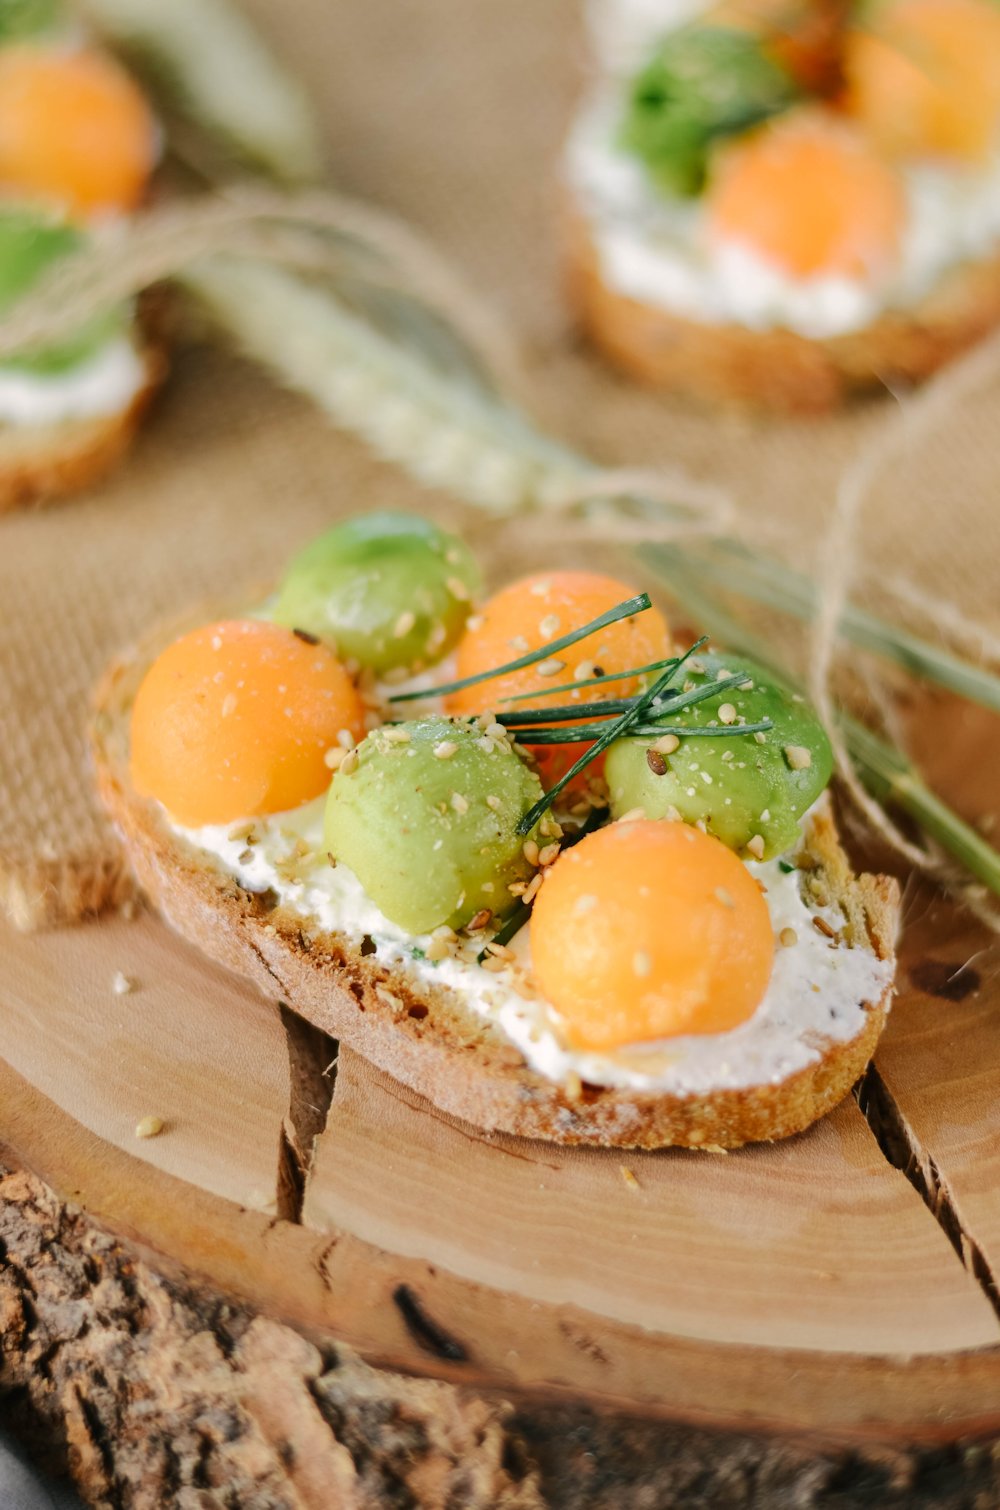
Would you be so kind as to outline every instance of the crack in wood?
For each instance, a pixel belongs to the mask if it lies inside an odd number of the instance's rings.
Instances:
[[[904,1175],[944,1233],[963,1265],[979,1286],[1000,1320],[1000,1284],[984,1253],[963,1224],[947,1180],[926,1148],[922,1146],[874,1064],[870,1064],[855,1090],[858,1105],[881,1151],[889,1163]]]
[[[467,1362],[469,1355],[465,1345],[451,1334],[427,1313],[422,1303],[409,1285],[403,1283],[396,1286],[392,1293],[392,1298],[410,1334],[423,1349],[441,1358],[454,1362]]]
[[[335,1040],[293,1012],[284,1002],[279,1002],[279,1009],[287,1047],[289,1070],[289,1106],[281,1128],[277,1178],[277,1213],[280,1218],[301,1224],[305,1192],[312,1166],[316,1141],[325,1128],[336,1082],[338,1046]]]

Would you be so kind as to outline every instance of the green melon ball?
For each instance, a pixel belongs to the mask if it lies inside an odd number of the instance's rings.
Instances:
[[[630,86],[626,116],[620,132],[621,145],[643,161],[656,181],[671,193],[689,197],[703,192],[712,146],[725,138],[743,132],[789,107],[797,92],[787,72],[769,57],[762,41],[750,31],[696,23],[673,29],[660,41]]]
[[[673,715],[663,714],[663,721],[695,730],[708,724],[725,726],[731,717],[734,737],[681,736],[677,750],[651,753],[653,738],[621,738],[608,751],[606,767],[613,816],[641,807],[649,818],[678,816],[690,823],[701,822],[729,847],[740,852],[759,835],[763,842],[763,858],[770,858],[789,849],[798,839],[800,817],[828,785],[834,761],[829,741],[810,705],[772,675],[741,657],[703,654],[688,673],[687,682],[699,685],[714,682],[722,672],[747,671],[751,684],[746,690],[731,688]],[[774,729],[758,735],[738,735],[739,720],[755,723],[770,717]]]
[[[65,20],[59,0],[0,0],[0,44],[36,37],[52,30]]]
[[[488,738],[479,724],[432,716],[371,732],[358,748],[358,762],[334,774],[326,805],[325,842],[330,853],[354,872],[370,897],[392,922],[416,935],[446,924],[457,930],[485,908],[499,919],[517,903],[509,884],[529,880],[535,872],[523,854],[525,838],[516,832],[516,824],[542,794],[542,786],[505,737]]]
[[[461,540],[419,517],[389,512],[378,512],[347,520],[311,543],[291,563],[282,582],[274,617],[287,627],[303,629],[333,643],[341,657],[351,657],[380,674],[397,668],[416,669],[438,662],[458,641],[482,581],[473,555]]]
[[[47,218],[42,214],[19,206],[0,208],[0,316],[15,305],[49,269],[51,265],[83,245],[84,235],[68,224]],[[63,372],[85,361],[110,340],[130,329],[131,318],[126,310],[118,309],[90,321],[74,335],[42,350],[0,358],[2,367],[43,375]]]

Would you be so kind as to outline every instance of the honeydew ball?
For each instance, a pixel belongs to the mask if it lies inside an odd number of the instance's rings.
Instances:
[[[274,616],[278,622],[307,631],[334,644],[339,653],[380,674],[400,668],[416,670],[439,661],[458,642],[481,581],[476,561],[463,541],[426,520],[402,513],[378,512],[350,519],[316,539],[294,558],[283,579]]]
[[[19,205],[0,205],[0,317],[21,298],[49,271],[52,265],[84,245],[84,234],[60,219]],[[43,373],[56,373],[68,369],[85,360],[109,340],[127,330],[131,322],[127,310],[117,309],[91,320],[79,331],[48,348],[1,357],[0,364],[3,368]]]
[[[372,900],[392,922],[414,934],[425,934],[444,924],[457,929],[485,911],[498,920],[517,904],[509,885],[529,881],[536,872],[524,853],[525,837],[516,832],[518,821],[542,795],[542,786],[504,735],[488,736],[479,724],[433,716],[374,730],[333,778],[326,805],[325,840],[330,855],[353,871]]]
[[[674,750],[671,738],[623,738],[610,747],[605,764],[613,816],[641,810],[647,818],[679,817],[689,824],[699,823],[734,851],[750,850],[752,857],[768,859],[791,848],[799,836],[799,820],[828,784],[834,763],[829,741],[810,704],[772,675],[741,657],[703,654],[685,680],[699,687],[717,681],[723,673],[748,672],[746,685],[725,690],[674,715],[664,714],[661,721],[693,730],[692,735],[681,735]],[[769,718],[775,726],[767,733],[740,735],[740,722],[757,723]],[[698,736],[696,731],[708,725],[730,729],[732,737]]]

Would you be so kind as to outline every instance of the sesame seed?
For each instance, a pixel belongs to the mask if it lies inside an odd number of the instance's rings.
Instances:
[[[682,821],[682,816],[680,812],[675,806],[671,804],[665,810],[663,816],[665,820],[669,821],[678,822]]]
[[[481,967],[491,973],[499,973],[506,969],[506,963],[503,959],[489,953],[481,962]]]
[[[715,680],[720,681],[728,679],[733,674],[727,669],[721,668],[717,670]]]
[[[459,601],[464,602],[469,600],[470,594],[469,590],[464,581],[456,576],[450,576],[446,582],[446,586],[451,595]]]
[[[238,703],[237,697],[232,693],[228,693],[224,699],[221,708],[221,716],[224,718],[229,716],[236,710]]]
[[[771,818],[770,810],[766,808],[760,813],[760,821],[765,822],[769,822]]]
[[[593,910],[598,904],[598,900],[595,894],[585,893],[577,897],[574,903],[573,912],[578,915],[583,915]]]
[[[127,977],[122,971],[117,971],[114,976],[112,982],[112,989],[115,995],[123,995],[130,994],[135,988],[135,982]]]
[[[663,735],[654,742],[650,748],[654,751],[664,755],[668,755],[674,753],[679,747],[680,741],[677,735],[671,733]]]
[[[501,800],[498,796],[491,794],[486,797],[486,803],[488,807],[495,811],[499,811],[502,806]]]
[[[756,860],[762,860],[764,855],[765,846],[765,842],[762,836],[758,834],[753,836],[747,843],[746,848],[747,852]]]
[[[554,613],[550,613],[543,618],[539,624],[539,633],[544,640],[548,640],[554,637],[561,626],[561,622],[559,616]]]
[[[623,823],[645,820],[646,816],[645,808],[640,807],[636,807],[629,810],[620,817],[617,821]]]
[[[633,954],[632,963],[633,973],[639,977],[646,977],[650,975],[652,970],[652,961],[650,955],[645,950],[638,950]]]
[[[510,647],[520,653],[527,653],[531,647],[527,639],[524,635],[517,635],[508,640]]]
[[[573,680],[588,680],[596,674],[594,664],[592,660],[584,660],[577,664],[573,671]]]
[[[700,771],[699,776],[705,785],[713,785],[713,778],[707,771]]]
[[[135,1128],[135,1136],[140,1139],[146,1139],[158,1136],[164,1129],[165,1124],[162,1118],[154,1115],[147,1115],[138,1122]]]
[[[547,596],[551,589],[551,583],[547,580],[539,580],[531,585],[530,590],[531,594],[537,596],[542,597]]]
[[[403,638],[411,632],[415,626],[416,622],[416,614],[411,610],[407,610],[400,614],[394,626],[393,633],[394,638],[400,639]]]
[[[324,763],[330,770],[336,770],[342,763],[346,753],[342,748],[335,746],[328,749],[323,756]]]
[[[567,1072],[564,1083],[564,1089],[567,1100],[574,1102],[579,1101],[582,1095],[582,1083],[580,1077],[576,1072],[571,1070]]]
[[[450,802],[452,809],[458,814],[463,815],[468,812],[469,808],[468,800],[461,794],[454,791],[451,795]]]
[[[810,751],[807,747],[791,745],[784,747],[785,758],[790,768],[796,771],[806,769],[812,766],[812,756]]]
[[[433,753],[435,757],[442,760],[451,758],[457,752],[458,746],[454,741],[444,740],[435,745]]]
[[[537,674],[542,677],[552,677],[565,668],[566,662],[556,657],[551,657],[538,663],[535,669]]]
[[[726,907],[731,910],[735,909],[735,903],[729,891],[722,887],[716,887],[714,893],[715,897]]]
[[[479,614],[469,615],[466,621],[466,628],[471,631],[475,632],[482,628],[485,621],[484,615]]]
[[[788,948],[792,947],[798,942],[798,935],[793,927],[787,926],[782,928],[779,934],[779,941],[782,946]]]
[[[346,776],[354,773],[358,768],[360,762],[358,753],[356,749],[346,752],[340,763],[338,774]]]
[[[353,748],[355,744],[355,740],[352,733],[349,729],[343,728],[338,731],[337,736],[338,743],[345,751]]]
[[[766,734],[762,731],[758,731],[754,733],[754,739],[758,744],[762,744],[766,743]]]
[[[720,722],[725,725],[731,725],[736,721],[737,715],[737,711],[735,707],[732,703],[728,702],[721,705],[718,710],[718,717]]]
[[[408,729],[398,727],[386,726],[382,732],[385,740],[393,744],[408,744],[411,740],[411,735]]]
[[[474,914],[466,926],[466,929],[469,933],[481,931],[487,927],[492,917],[492,910],[488,908],[482,908]]]

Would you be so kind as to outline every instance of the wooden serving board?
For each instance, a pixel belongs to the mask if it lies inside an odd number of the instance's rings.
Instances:
[[[996,1280],[1000,1259],[1000,1010],[995,945],[928,888],[909,888],[898,1000],[885,1041],[859,1095],[802,1137],[732,1153],[577,1151],[487,1135],[453,1120],[196,955],[149,914],[36,936],[4,934],[0,998],[0,1135],[6,1168],[30,1171],[135,1257],[205,1303],[224,1299],[382,1368],[442,1380],[482,1399],[514,1398],[523,1419],[581,1420],[597,1410],[661,1423],[644,1452],[663,1455],[672,1433],[710,1430],[734,1452],[792,1450],[803,1475],[821,1462],[863,1461],[887,1474],[882,1503],[946,1455],[941,1504],[996,1462],[976,1445],[1000,1440],[1000,1326]],[[971,713],[955,722],[945,759],[967,774],[963,789],[982,810],[995,787],[989,766],[993,721]],[[159,1137],[138,1140],[135,1126],[152,1115],[165,1123]],[[155,1349],[127,1367],[155,1370]],[[116,974],[133,988],[116,994]]]

